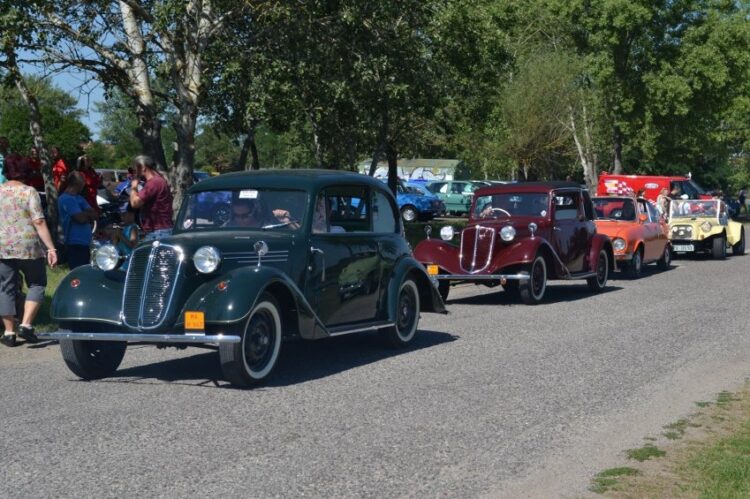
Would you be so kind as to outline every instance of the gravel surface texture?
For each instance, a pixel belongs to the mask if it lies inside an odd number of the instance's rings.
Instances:
[[[231,390],[221,379],[217,353],[196,349],[181,350],[131,346],[116,377],[96,382],[80,382],[66,369],[56,345],[0,347],[0,420],[4,422],[0,446],[0,497],[183,497],[188,496],[311,497],[562,497],[587,495],[588,479],[599,470],[624,463],[623,449],[642,446],[644,436],[659,436],[662,426],[692,412],[695,401],[713,398],[718,391],[739,386],[750,373],[749,296],[750,255],[719,261],[703,259],[677,260],[670,271],[659,272],[652,265],[639,281],[614,276],[606,293],[591,295],[584,282],[551,282],[546,303],[529,308],[495,288],[461,286],[451,290],[448,317],[424,313],[414,345],[405,351],[388,350],[374,334],[285,344],[280,366],[268,386],[253,390]]]

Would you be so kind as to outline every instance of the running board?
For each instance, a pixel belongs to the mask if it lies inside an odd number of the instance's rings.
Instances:
[[[365,324],[354,326],[349,326],[329,328],[329,334],[331,337],[362,332],[373,331],[395,326],[395,323],[391,322],[377,322],[373,323]]]

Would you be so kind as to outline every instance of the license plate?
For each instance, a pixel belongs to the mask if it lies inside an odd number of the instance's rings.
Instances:
[[[694,251],[694,245],[690,244],[686,245],[674,245],[672,249],[676,252],[690,252]]]
[[[205,317],[203,312],[191,312],[189,311],[185,313],[185,330],[196,330],[203,331],[205,328]],[[194,333],[188,333],[191,334],[196,334]]]
[[[438,265],[428,265],[427,267],[427,271],[428,275],[438,275],[439,273],[439,269]]]

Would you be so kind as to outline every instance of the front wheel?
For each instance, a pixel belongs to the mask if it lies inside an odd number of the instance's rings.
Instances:
[[[642,255],[640,249],[637,249],[633,255],[633,257],[631,261],[627,267],[627,272],[628,276],[632,279],[636,279],[640,277],[642,273],[643,263]]]
[[[242,387],[249,387],[258,385],[268,378],[276,365],[281,351],[282,335],[281,321],[278,304],[272,295],[264,293],[259,298],[257,303],[249,315],[246,321],[237,326],[242,340],[238,343],[221,343],[219,349],[221,367],[225,377],[231,384]]]
[[[712,241],[712,257],[715,259],[726,259],[726,240],[724,235],[715,237]]]
[[[544,259],[541,255],[537,255],[529,268],[529,279],[519,283],[519,291],[522,302],[528,305],[538,304],[543,300],[546,289],[547,274],[546,263]]]
[[[416,334],[419,321],[420,303],[420,297],[417,285],[412,279],[408,278],[404,280],[399,289],[396,305],[396,322],[395,326],[389,328],[384,331],[386,340],[391,346],[398,347],[402,347],[411,342]]]
[[[446,280],[440,280],[438,283],[438,290],[439,294],[444,302],[446,302],[448,298],[450,290],[450,282]]]
[[[671,247],[668,243],[664,248],[664,252],[660,260],[658,260],[657,265],[660,270],[669,270],[671,263]]]
[[[59,342],[63,359],[70,370],[79,377],[86,380],[102,379],[110,376],[115,373],[123,358],[128,344],[124,342],[95,341],[73,340],[63,339]]]
[[[743,226],[740,233],[740,240],[732,246],[732,254],[735,256],[744,255],[745,251],[745,232]]]
[[[591,291],[600,292],[605,288],[608,280],[609,266],[609,258],[606,250],[602,249],[598,254],[595,270],[595,276],[590,277],[587,279],[587,283]]]

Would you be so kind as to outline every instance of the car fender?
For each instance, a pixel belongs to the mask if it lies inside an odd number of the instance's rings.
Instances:
[[[426,239],[419,242],[414,249],[413,254],[415,259],[425,264],[435,264],[445,271],[452,274],[464,273],[458,266],[459,258],[459,248],[453,244],[437,239]]]
[[[738,243],[741,239],[742,232],[743,228],[743,224],[738,222],[732,221],[730,220],[727,225],[727,235],[729,244],[733,245]]]
[[[59,322],[81,320],[111,324],[121,325],[121,313],[125,274],[121,271],[112,271],[106,272],[89,265],[85,265],[77,268],[68,273],[60,282],[53,296],[50,309],[50,315],[53,320]]]
[[[282,309],[281,314],[289,323],[285,325],[285,334],[292,336],[298,335],[306,339],[314,339],[329,336],[328,331],[317,316],[302,292],[297,286],[284,272],[269,266],[236,269],[198,287],[186,301],[178,323],[183,324],[186,311],[204,312],[206,325],[222,325],[235,323],[244,320],[254,307],[259,297],[263,292],[268,291],[276,296]]]
[[[407,276],[412,277],[415,281],[419,290],[420,296],[420,312],[448,313],[435,285],[433,285],[422,264],[410,256],[403,256],[396,264],[391,275],[390,281],[388,284],[388,293],[386,302],[387,306],[387,314],[389,321],[395,322],[396,318],[395,315],[399,289],[402,283]]]
[[[588,263],[587,267],[592,273],[595,269],[595,266],[600,250],[604,248],[607,252],[609,261],[609,271],[615,271],[615,264],[614,253],[610,238],[606,235],[597,233],[593,236],[588,256]]]

